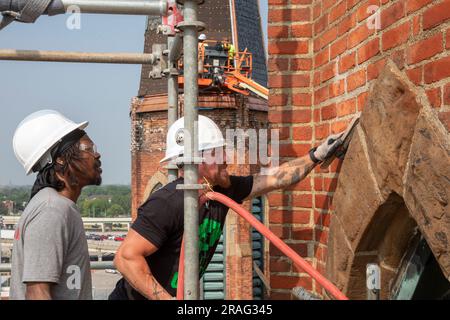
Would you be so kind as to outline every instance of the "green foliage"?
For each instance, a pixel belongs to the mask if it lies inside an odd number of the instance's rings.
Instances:
[[[29,200],[31,191],[31,186],[22,186],[18,187],[0,187],[0,201],[10,200],[14,201],[15,205],[14,211],[23,211],[25,207]]]
[[[109,216],[113,217],[120,216],[130,216],[131,210],[131,190],[130,186],[122,185],[108,185],[104,186],[90,186],[83,188],[82,192],[78,200],[77,204],[80,209],[82,216],[87,217],[102,217]],[[25,186],[21,187],[0,187],[0,202],[6,200],[11,200],[15,202],[15,211],[23,211],[24,209],[23,203],[27,203],[29,200],[31,190],[31,186]]]

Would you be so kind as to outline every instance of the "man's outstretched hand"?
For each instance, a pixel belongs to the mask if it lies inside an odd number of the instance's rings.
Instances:
[[[344,132],[341,133],[328,136],[326,139],[322,144],[317,147],[315,151],[313,151],[313,154],[316,159],[321,162],[333,155],[339,147],[343,142],[340,138],[343,136]]]

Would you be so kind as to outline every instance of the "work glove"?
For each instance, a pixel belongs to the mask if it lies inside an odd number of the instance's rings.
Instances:
[[[343,137],[344,132],[341,133],[328,136],[326,139],[322,144],[317,147],[311,149],[309,155],[310,153],[311,160],[315,163],[321,162],[330,157],[331,157],[342,144],[343,142],[341,139],[342,135]]]

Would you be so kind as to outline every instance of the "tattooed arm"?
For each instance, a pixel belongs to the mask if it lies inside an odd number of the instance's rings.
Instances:
[[[300,158],[292,160],[281,165],[281,166],[269,169],[264,175],[260,174],[254,175],[254,178],[252,190],[250,194],[247,198],[248,199],[264,194],[277,189],[282,189],[297,183],[305,178],[312,170],[316,164],[311,159],[309,155],[307,155]]]
[[[158,248],[131,228],[124,241],[118,250],[114,262],[118,270],[132,287],[148,299],[153,300],[168,300],[173,298],[158,282],[153,276],[145,258],[146,257],[156,252]]]

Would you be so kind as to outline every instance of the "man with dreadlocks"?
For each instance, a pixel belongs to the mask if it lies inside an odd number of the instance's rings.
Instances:
[[[12,269],[10,299],[62,299],[67,300],[92,299],[92,291],[89,252],[81,215],[76,203],[84,186],[101,184],[101,167],[100,156],[95,145],[83,129],[87,128],[88,122],[77,124],[55,111],[43,110],[30,115],[19,124],[14,135],[13,144],[15,155],[27,173],[37,172],[36,180],[32,188],[30,201],[24,211],[16,228],[12,258]]]

